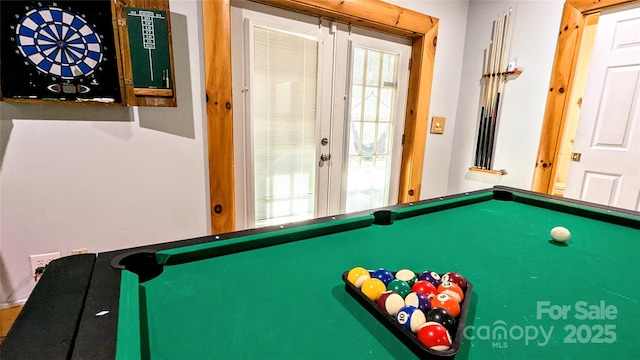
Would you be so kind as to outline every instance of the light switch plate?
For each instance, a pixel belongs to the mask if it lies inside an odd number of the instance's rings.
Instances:
[[[432,119],[431,127],[430,132],[433,134],[443,134],[445,126],[446,118],[444,117],[440,117],[434,116]]]

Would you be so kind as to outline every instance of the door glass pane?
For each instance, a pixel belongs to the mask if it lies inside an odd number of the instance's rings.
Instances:
[[[364,99],[364,121],[376,121],[377,119],[378,108],[378,104],[380,100],[379,95],[379,87],[366,86],[365,90]]]
[[[395,87],[393,88],[382,88],[380,92],[380,105],[378,111],[378,122],[390,122],[392,117],[393,100],[394,100]]]
[[[281,31],[255,25],[253,29],[254,41],[253,74],[251,91],[253,123],[253,147],[255,203],[255,226],[262,226],[314,218],[315,177],[315,143],[317,84],[318,46],[317,39],[308,36]]]
[[[381,72],[381,52],[375,51],[367,50],[365,54],[365,62],[367,65],[366,79],[365,83],[368,85],[372,85],[377,86],[379,83]]]
[[[353,84],[363,84],[364,74],[364,64],[365,50],[362,48],[354,48],[354,55],[353,66],[354,70],[353,77]]]
[[[399,55],[357,46],[354,49],[354,60],[352,70],[350,125],[350,137],[347,182],[346,211],[350,212],[375,208],[384,206],[388,204],[391,163],[391,138],[392,128],[397,79],[397,66]],[[364,87],[355,84],[367,84]]]

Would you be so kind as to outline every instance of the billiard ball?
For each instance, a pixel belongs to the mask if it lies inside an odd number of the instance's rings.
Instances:
[[[463,276],[456,272],[446,272],[441,278],[442,282],[451,282],[456,284],[461,288],[463,292],[466,291],[467,285],[467,281]]]
[[[451,334],[455,333],[456,329],[457,321],[448,311],[442,308],[434,308],[426,313],[426,322],[436,322],[442,324],[449,332]]]
[[[400,309],[396,315],[396,321],[402,326],[406,329],[414,333],[418,332],[421,326],[426,323],[426,319],[424,313],[418,309],[412,306],[405,306]]]
[[[444,293],[455,299],[458,303],[461,303],[464,298],[464,293],[460,287],[456,284],[451,282],[443,282],[437,289],[438,294]]]
[[[432,308],[442,308],[448,311],[452,316],[457,317],[460,313],[461,309],[459,303],[453,298],[446,294],[440,293],[433,299],[431,301]]]
[[[347,280],[352,284],[358,288],[362,288],[361,287],[364,281],[370,278],[370,274],[369,271],[361,267],[356,267],[352,269],[351,269],[348,274],[347,276]]]
[[[418,280],[425,280],[431,282],[435,287],[439,286],[441,282],[441,278],[439,274],[436,272],[430,271],[426,271],[419,275]]]
[[[417,336],[418,340],[423,344],[430,349],[438,351],[444,351],[450,349],[452,345],[452,340],[450,335],[447,330],[443,325],[436,322],[426,322],[418,331]]]
[[[415,273],[412,271],[407,269],[403,269],[395,273],[397,274],[395,276],[395,277],[406,282],[411,286],[417,281],[417,277]]]
[[[411,292],[405,297],[404,301],[407,306],[412,306],[417,308],[425,313],[427,313],[431,309],[431,305],[430,301],[427,296],[422,293],[418,292]]]
[[[430,282],[426,280],[419,280],[412,286],[411,291],[421,293],[427,296],[428,299],[431,299],[437,295],[437,288]]]
[[[385,285],[385,286],[389,284],[394,278],[393,274],[389,271],[385,269],[378,269],[370,276],[373,278],[377,278],[381,280]]]
[[[569,240],[571,235],[568,229],[564,227],[558,226],[559,227],[555,227],[551,230],[550,235],[553,240],[557,242],[563,243]]]
[[[378,306],[384,310],[388,314],[395,317],[398,311],[404,306],[405,306],[405,302],[403,298],[398,294],[394,292],[390,291],[384,291],[380,296],[377,301]]]
[[[385,285],[381,280],[373,278],[368,278],[370,279],[365,280],[362,284],[361,290],[363,294],[373,301],[377,301],[380,296],[386,289]]]
[[[396,279],[392,280],[387,286],[386,290],[395,292],[399,294],[403,299],[411,292],[411,288],[408,283],[402,280],[396,278]]]

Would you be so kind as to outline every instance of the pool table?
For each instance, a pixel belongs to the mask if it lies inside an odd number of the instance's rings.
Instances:
[[[50,263],[0,349],[6,358],[66,358],[79,359],[294,359],[409,359],[417,356],[348,291],[341,275],[353,267],[423,270],[459,272],[473,284],[473,291],[467,298],[467,317],[456,359],[623,359],[640,357],[640,213],[502,187],[494,188],[359,213],[96,254],[73,255]],[[549,233],[554,226],[563,226],[571,230],[571,238],[565,245],[551,240]]]

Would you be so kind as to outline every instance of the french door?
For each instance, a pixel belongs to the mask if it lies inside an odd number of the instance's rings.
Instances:
[[[234,156],[238,229],[264,226],[384,206],[395,203],[397,196],[402,135],[410,49],[408,41],[379,35],[328,21],[251,3],[251,9],[232,6],[232,51],[234,98]]]

